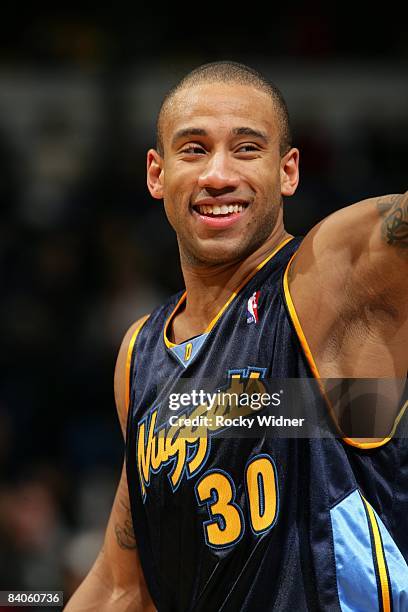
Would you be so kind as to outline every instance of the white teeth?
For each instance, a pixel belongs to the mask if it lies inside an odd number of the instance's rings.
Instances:
[[[222,204],[221,206],[215,205],[216,206],[204,205],[198,205],[197,208],[200,214],[220,215],[224,215],[234,213],[239,213],[244,210],[244,206],[241,204],[232,204],[228,205]]]

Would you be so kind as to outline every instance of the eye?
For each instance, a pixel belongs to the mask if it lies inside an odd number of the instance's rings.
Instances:
[[[241,152],[245,153],[250,152],[259,151],[259,147],[258,146],[254,144],[246,143],[247,144],[243,144],[238,147],[237,152]]]
[[[190,144],[192,145],[188,145],[181,150],[181,154],[182,153],[189,155],[203,154],[206,152],[205,151],[202,146],[195,144]]]

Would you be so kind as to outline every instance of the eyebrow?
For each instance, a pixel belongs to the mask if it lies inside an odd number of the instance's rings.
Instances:
[[[174,146],[177,141],[183,138],[193,136],[208,136],[206,129],[198,128],[188,127],[179,130],[176,132],[172,140],[172,146]],[[231,132],[234,136],[238,136],[242,135],[249,136],[263,140],[267,144],[269,141],[269,139],[265,132],[261,131],[248,127],[238,127],[232,129]]]
[[[205,129],[199,128],[188,127],[179,130],[176,132],[172,140],[172,147],[179,140],[188,136],[206,136],[208,135]]]
[[[235,135],[244,135],[253,137],[258,138],[262,140],[267,144],[269,141],[269,139],[266,133],[262,131],[256,130],[252,128],[248,127],[241,127],[237,128],[234,128],[231,132]]]

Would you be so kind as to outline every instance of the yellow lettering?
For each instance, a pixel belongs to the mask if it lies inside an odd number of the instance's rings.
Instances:
[[[137,449],[137,457],[139,476],[143,495],[145,495],[145,485],[149,480],[152,444],[157,415],[157,411],[154,411],[150,418],[148,437],[147,444],[145,447],[145,422],[143,422],[139,425]]]
[[[187,344],[185,350],[184,361],[188,361],[190,358],[191,357],[193,344],[191,342]]]

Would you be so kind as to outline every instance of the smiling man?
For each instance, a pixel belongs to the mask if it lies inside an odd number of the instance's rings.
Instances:
[[[126,443],[126,459],[102,550],[89,575],[73,597],[66,610],[175,610],[205,611],[408,610],[408,461],[406,440],[401,433],[406,420],[403,393],[398,391],[399,414],[382,415],[388,435],[369,439],[337,435],[309,438],[219,436],[216,428],[201,426],[187,430],[167,423],[168,395],[180,382],[210,380],[232,393],[244,392],[251,384],[264,393],[263,379],[384,378],[406,380],[408,365],[408,194],[374,197],[339,210],[316,226],[304,239],[291,237],[283,225],[283,198],[294,194],[299,180],[299,151],[292,146],[286,105],[279,91],[252,68],[232,62],[219,62],[198,67],[169,92],[161,107],[157,127],[157,148],[147,151],[147,178],[150,195],[164,202],[165,213],[177,235],[186,290],[131,327],[122,342],[115,373],[115,396]],[[184,407],[183,419],[208,415],[208,405]],[[249,411],[229,406],[228,417],[248,416]],[[210,415],[226,408],[217,403]]]

